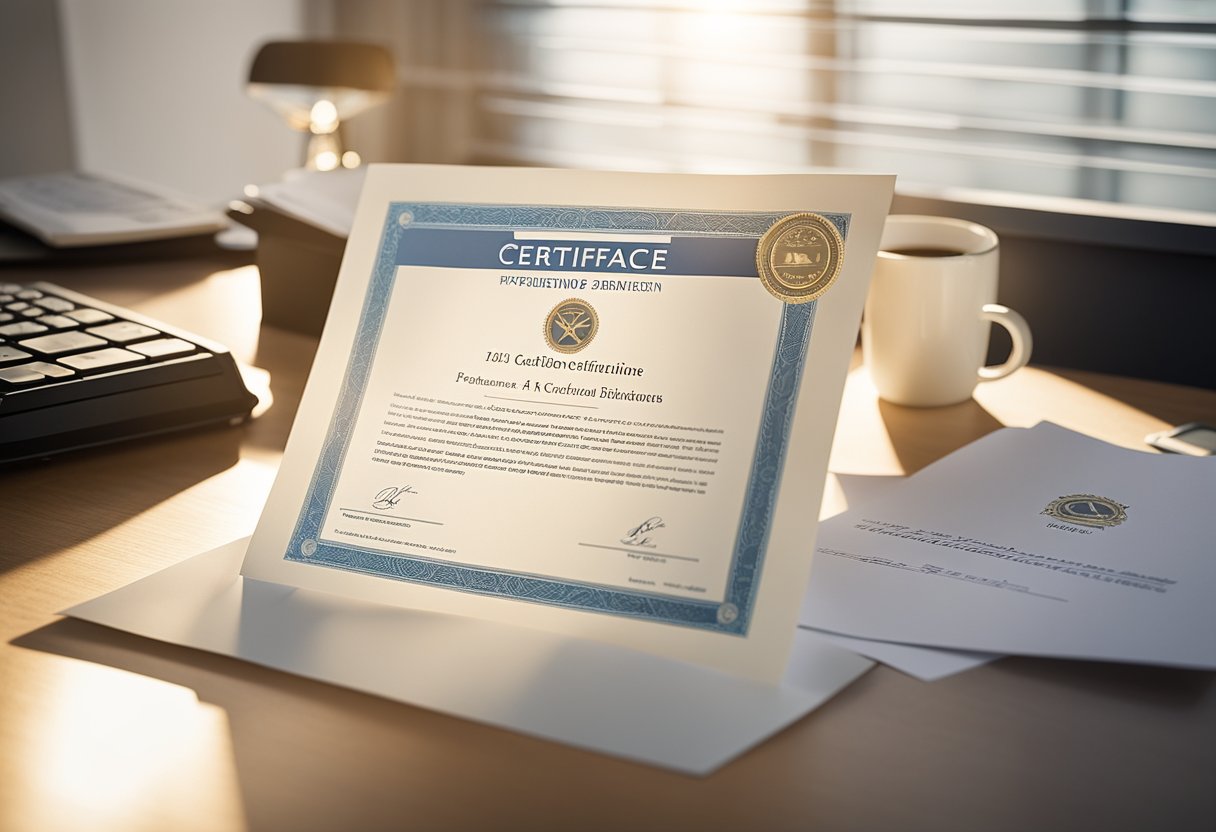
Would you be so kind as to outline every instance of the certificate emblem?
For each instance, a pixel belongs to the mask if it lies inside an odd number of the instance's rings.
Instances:
[[[1116,526],[1124,522],[1127,518],[1126,506],[1109,499],[1090,494],[1075,494],[1058,498],[1050,503],[1041,513],[1069,523],[1093,527],[1105,527]]]
[[[571,298],[561,302],[550,311],[545,322],[545,336],[549,347],[561,353],[569,354],[578,352],[587,346],[595,336],[598,330],[598,317],[593,307],[581,299]]]
[[[829,220],[815,213],[797,213],[785,217],[775,223],[761,238],[758,245],[756,258],[759,277],[769,293],[786,303],[805,303],[821,297],[836,280],[841,270],[844,245],[840,233]]]

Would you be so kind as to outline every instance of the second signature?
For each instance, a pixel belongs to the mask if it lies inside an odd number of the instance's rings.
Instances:
[[[628,546],[635,546],[651,548],[655,548],[656,544],[652,542],[651,533],[658,529],[666,527],[663,519],[658,516],[653,516],[627,531],[625,537],[621,538],[621,543]]]
[[[381,489],[375,496],[372,503],[373,508],[381,510],[388,510],[394,508],[405,495],[413,495],[418,493],[409,485],[402,486],[392,486]]]

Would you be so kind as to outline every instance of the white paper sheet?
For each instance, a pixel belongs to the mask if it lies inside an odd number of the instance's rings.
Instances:
[[[383,166],[370,169],[316,360],[277,480],[242,567],[248,577],[416,609],[477,617],[615,644],[770,682],[784,671],[814,532],[827,458],[869,273],[892,183],[889,177],[837,175],[711,177],[423,166]],[[809,210],[844,233],[843,271],[826,294],[809,304],[786,304],[768,294],[756,277],[757,240],[781,218]],[[568,321],[554,317],[572,301],[581,305]]]
[[[934,681],[978,667],[1000,658],[999,654],[969,651],[958,651],[852,637],[807,627],[805,631],[814,634],[828,643],[849,649],[922,681]],[[887,489],[898,486],[906,478],[897,476],[880,476],[834,473],[830,475],[842,493],[847,504],[845,510],[858,510],[880,497]],[[829,568],[817,571],[815,567],[823,560],[818,558],[812,566],[811,583],[818,579],[830,582],[835,572]],[[819,593],[830,594],[848,591],[830,584],[815,588]]]
[[[800,632],[811,634],[825,642],[857,653],[922,681],[931,682],[982,666],[1000,658],[1001,654],[968,651],[952,650],[845,636],[819,629],[800,627]]]
[[[1207,459],[1141,453],[1113,446],[1045,422],[1031,429],[1005,429],[991,434],[908,478],[876,499],[821,524],[814,578],[800,618],[802,624],[856,637],[968,650],[1216,668],[1216,558],[1207,524],[1216,491],[1216,467]]]
[[[453,715],[613,755],[696,774],[706,774],[825,702],[873,665],[870,661],[801,632],[797,637],[784,683],[775,687],[609,645],[484,620],[386,606],[242,578],[238,571],[248,540],[239,540],[66,611],[71,616],[158,640],[217,653]]]

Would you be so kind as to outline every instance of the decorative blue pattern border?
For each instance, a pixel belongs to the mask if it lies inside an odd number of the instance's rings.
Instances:
[[[665,212],[614,208],[484,205],[437,203],[391,203],[387,213],[381,243],[337,405],[284,559],[475,593],[668,623],[741,636],[747,633],[769,533],[817,302],[784,307],[725,595],[723,602],[673,598],[656,594],[460,564],[320,540],[320,532],[362,402],[394,285],[398,250],[410,228],[487,229],[611,232],[661,232],[693,236],[737,236],[757,239],[788,212]],[[824,213],[847,239],[850,215]]]

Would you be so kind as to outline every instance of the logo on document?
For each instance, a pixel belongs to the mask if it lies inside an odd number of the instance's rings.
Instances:
[[[1127,520],[1127,507],[1110,499],[1090,494],[1075,494],[1061,497],[1051,502],[1041,513],[1072,524],[1094,527],[1109,527],[1116,526]]]
[[[571,298],[561,302],[550,311],[545,322],[545,335],[548,346],[558,352],[568,354],[575,353],[586,347],[596,335],[599,323],[597,314],[590,304],[580,299]]]
[[[812,213],[796,213],[778,220],[761,238],[758,244],[756,258],[758,273],[764,287],[774,296],[786,303],[806,303],[814,300],[826,293],[839,275],[842,265],[844,245],[843,239],[834,224],[821,215]]]

